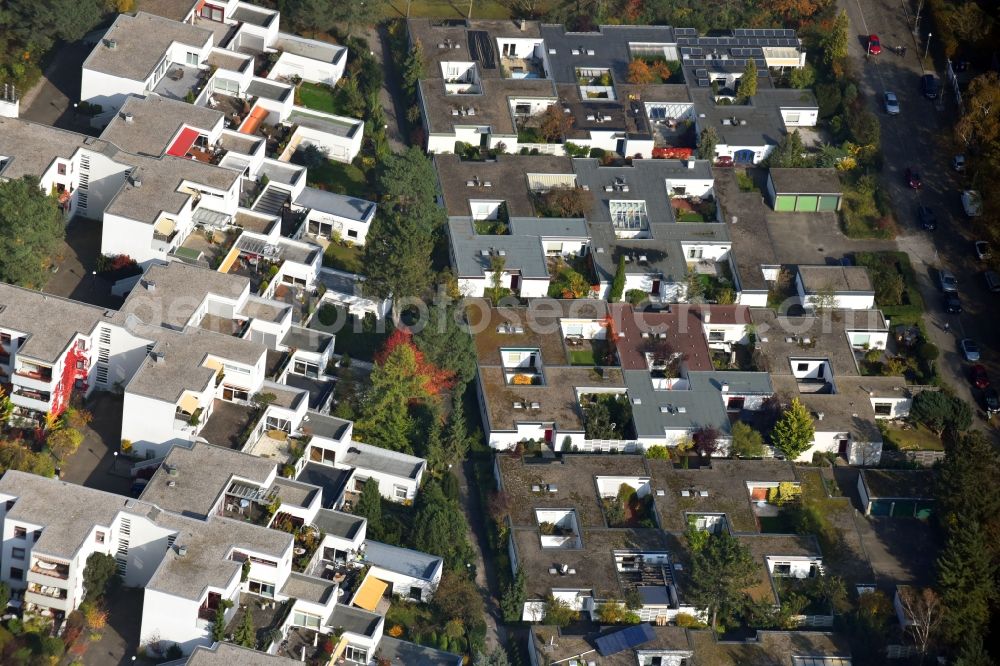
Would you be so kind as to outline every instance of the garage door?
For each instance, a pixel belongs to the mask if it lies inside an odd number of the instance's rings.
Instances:
[[[818,205],[818,196],[803,196],[801,195],[797,197],[795,210],[801,212],[816,212]]]
[[[819,210],[826,212],[835,212],[838,208],[839,196],[821,196],[819,200]]]
[[[795,210],[795,205],[796,197],[793,195],[780,195],[776,197],[775,208],[776,211],[787,212],[791,212]]]

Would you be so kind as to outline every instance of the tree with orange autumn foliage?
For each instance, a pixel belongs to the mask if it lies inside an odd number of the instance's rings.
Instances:
[[[628,64],[628,83],[636,85],[648,85],[653,83],[656,79],[656,75],[644,59],[639,58],[635,58]]]
[[[404,330],[397,330],[389,338],[383,348],[375,357],[375,365],[371,375],[371,387],[362,402],[361,415],[356,426],[361,439],[370,444],[405,453],[413,453],[412,441],[416,436],[416,423],[410,410],[413,405],[427,401],[437,401],[441,393],[454,385],[456,375],[451,371],[442,369],[429,362],[413,342],[411,334]]]

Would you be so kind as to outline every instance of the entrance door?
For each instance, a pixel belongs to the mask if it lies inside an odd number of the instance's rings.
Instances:
[[[511,291],[515,293],[519,293],[520,281],[520,276],[516,274],[511,276]]]
[[[838,442],[838,455],[845,460],[849,460],[849,439],[839,439]]]
[[[661,286],[661,281],[658,279],[654,279],[652,282],[651,295],[659,295]]]
[[[735,151],[733,159],[735,163],[748,164],[753,164],[755,154],[753,150],[744,149],[744,150]]]

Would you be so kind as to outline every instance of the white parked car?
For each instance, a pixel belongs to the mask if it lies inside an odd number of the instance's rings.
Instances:
[[[899,102],[895,93],[891,92],[884,92],[884,104],[885,110],[888,115],[898,115],[900,112]]]

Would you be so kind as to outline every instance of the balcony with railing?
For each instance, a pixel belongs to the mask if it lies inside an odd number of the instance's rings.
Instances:
[[[69,565],[60,563],[45,561],[47,560],[36,559],[33,563],[30,572],[64,580],[68,579],[69,571]]]
[[[51,367],[41,366],[25,363],[16,368],[14,374],[19,377],[36,380],[42,382],[51,383],[53,375]]]
[[[68,590],[53,586],[48,586],[37,583],[30,583],[27,588],[27,592],[30,593],[53,599],[64,600],[68,597]]]
[[[12,391],[11,396],[13,402],[28,409],[43,411],[47,411],[51,400],[51,393],[46,391],[41,391],[27,388],[15,385]]]

